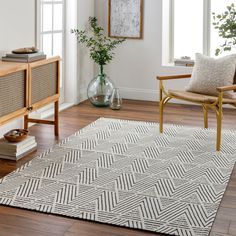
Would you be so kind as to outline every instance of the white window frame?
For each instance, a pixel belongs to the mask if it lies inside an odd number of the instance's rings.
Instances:
[[[202,47],[203,54],[208,55],[209,57],[211,50],[211,0],[202,0],[204,1],[203,6],[203,43]],[[169,47],[168,54],[166,60],[164,60],[164,64],[172,64],[174,61],[174,46],[175,48],[174,41],[174,5],[175,0],[169,0],[169,2],[165,0],[163,0],[163,4],[168,4],[169,12],[168,17],[169,15],[168,23],[169,21]],[[165,54],[165,52],[162,53]]]
[[[52,52],[51,52],[53,55],[53,34],[60,33],[62,33],[62,56],[61,67],[62,71],[61,75],[60,94],[60,104],[64,103],[65,97],[65,73],[66,69],[65,65],[66,45],[66,35],[65,31],[66,23],[66,0],[62,0],[54,1],[53,0],[43,3],[44,4],[52,4],[52,6],[59,3],[62,4],[63,8],[63,15],[62,30],[55,30],[53,29],[49,31],[42,32],[41,30],[43,27],[41,24],[42,20],[41,17],[41,1],[43,0],[36,0],[36,46],[40,49],[44,48],[43,47],[43,43],[42,36],[46,34],[52,34]],[[54,19],[53,14],[52,16],[52,28]]]

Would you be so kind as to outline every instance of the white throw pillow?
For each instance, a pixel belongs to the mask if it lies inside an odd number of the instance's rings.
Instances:
[[[233,85],[234,83],[234,77],[236,70],[236,54],[232,54],[218,59],[211,58],[198,53],[196,54],[195,67],[194,65],[192,76],[188,85],[186,88],[186,91],[204,94],[209,95],[218,96],[217,87]],[[232,98],[236,98],[236,94],[232,91],[224,92],[224,97]]]

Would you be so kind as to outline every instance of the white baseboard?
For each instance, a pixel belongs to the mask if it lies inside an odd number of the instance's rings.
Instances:
[[[159,91],[155,90],[145,89],[129,88],[123,87],[121,87],[119,88],[122,98],[127,99],[139,100],[154,101],[158,101],[159,99]]]
[[[152,101],[159,102],[159,90],[143,89],[132,88],[120,87],[120,91],[122,98],[127,99],[137,100],[148,101]],[[192,104],[185,101],[173,99],[169,102],[171,103],[184,104]]]
[[[39,111],[35,118],[42,119],[47,118],[53,115],[54,113],[54,107],[53,105],[49,107],[49,109],[41,111]],[[59,105],[59,112],[71,107],[75,104],[72,103],[63,103]]]

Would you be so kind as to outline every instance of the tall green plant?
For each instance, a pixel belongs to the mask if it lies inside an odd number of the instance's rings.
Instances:
[[[104,34],[104,30],[102,27],[98,26],[97,19],[96,17],[90,17],[89,20],[89,26],[90,26],[88,31],[76,29],[72,29],[70,33],[74,33],[77,37],[77,41],[82,44],[86,46],[90,51],[90,56],[94,61],[96,63],[101,66],[102,74],[103,72],[103,66],[106,65],[113,59],[114,55],[114,50],[117,46],[118,45],[125,41],[125,39],[111,39],[105,36]]]
[[[217,15],[216,13],[212,13],[214,22],[213,21],[214,28],[218,30],[219,34],[219,36],[226,40],[225,41],[224,44],[220,45],[220,47],[216,49],[215,54],[216,55],[218,55],[225,51],[230,51],[234,48],[236,48],[236,11],[235,6],[233,3],[229,6],[227,6],[227,10],[221,14]]]

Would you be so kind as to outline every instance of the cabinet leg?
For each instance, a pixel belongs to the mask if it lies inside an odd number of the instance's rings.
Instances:
[[[25,115],[24,118],[24,129],[28,130],[28,115]]]
[[[55,102],[54,107],[54,122],[55,120],[54,130],[55,136],[59,136],[59,102],[57,102],[59,101]]]

